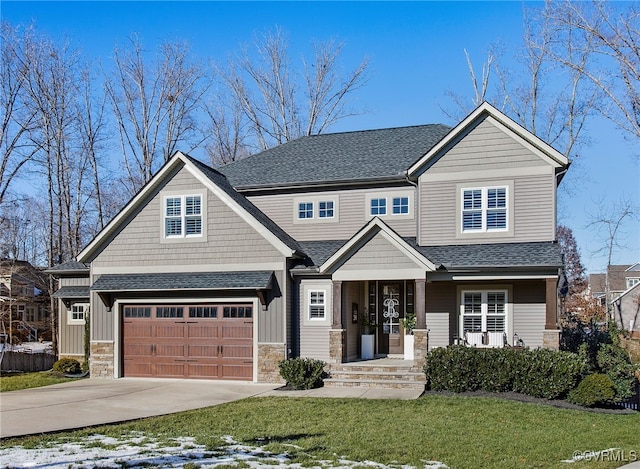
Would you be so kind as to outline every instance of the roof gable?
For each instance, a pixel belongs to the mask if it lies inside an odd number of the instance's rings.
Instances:
[[[119,231],[130,215],[140,208],[149,203],[148,196],[173,176],[178,168],[183,167],[233,211],[243,219],[285,256],[291,256],[300,250],[296,241],[288,235],[241,194],[237,193],[222,174],[183,153],[178,151],[156,174],[125,206],[111,221],[83,250],[77,257],[78,262],[91,262],[106,244],[112,235]]]
[[[435,265],[409,244],[379,218],[375,217],[362,228],[348,241],[322,264],[319,269],[319,273],[330,273],[336,270],[347,262],[351,258],[365,245],[376,236],[381,236],[390,243],[416,266],[424,271],[432,271],[436,269]]]
[[[569,164],[569,160],[562,154],[488,103],[484,102],[464,119],[445,136],[409,167],[408,176],[416,177],[423,173],[431,164],[442,156],[455,144],[458,139],[485,119],[488,119],[498,128],[527,148],[547,163],[556,168],[566,168]]]

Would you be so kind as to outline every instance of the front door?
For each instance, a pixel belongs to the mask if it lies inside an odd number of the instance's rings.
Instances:
[[[402,355],[404,350],[403,345],[403,332],[400,325],[400,320],[404,317],[403,286],[403,282],[379,282],[379,324],[382,324],[379,352],[390,355]]]

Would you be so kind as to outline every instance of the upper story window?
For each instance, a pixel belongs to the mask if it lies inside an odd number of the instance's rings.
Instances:
[[[332,201],[321,201],[318,203],[319,209],[318,207],[319,218],[333,218],[334,216],[334,202]]]
[[[392,210],[392,214],[396,215],[401,214],[409,214],[409,197],[394,197],[393,200]]]
[[[313,217],[313,203],[311,202],[302,202],[298,204],[298,218],[301,219],[312,219]]]
[[[186,195],[184,196],[169,196],[165,197],[164,212],[165,224],[165,237],[169,238],[184,237],[202,236],[202,197],[199,195]]]
[[[308,316],[310,320],[324,320],[326,317],[326,298],[325,300],[326,292],[323,290],[310,290],[309,293],[308,312]]]
[[[626,285],[627,289],[628,289],[640,283],[640,278],[627,278],[626,281]]]
[[[68,312],[68,324],[85,324],[86,315],[89,309],[89,303],[73,303],[71,307]]]
[[[387,211],[386,198],[372,198],[370,201],[370,215],[375,216],[386,215]]]
[[[508,209],[507,198],[507,187],[490,187],[488,188],[468,188],[462,189],[462,232],[506,231],[508,229],[507,220],[507,213]]]

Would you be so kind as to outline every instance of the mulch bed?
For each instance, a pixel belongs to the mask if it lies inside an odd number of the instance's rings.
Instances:
[[[456,393],[445,391],[425,391],[423,395],[457,396],[472,397],[485,397],[510,400],[521,402],[552,406],[557,408],[579,410],[599,413],[616,414],[634,414],[636,411],[618,406],[613,407],[586,407],[574,404],[564,400],[553,400],[542,398],[538,398],[523,394],[512,392],[495,393],[493,392],[479,391]]]

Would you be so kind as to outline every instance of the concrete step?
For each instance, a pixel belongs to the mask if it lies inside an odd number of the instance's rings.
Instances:
[[[329,378],[324,380],[324,387],[363,387],[387,389],[409,389],[424,390],[425,386],[425,381],[420,382],[412,380],[395,380],[357,379],[358,380],[351,379]]]
[[[426,379],[424,373],[410,361],[385,359],[387,360],[379,360],[345,363],[332,365],[329,378],[324,380],[325,386],[330,387],[365,387],[395,389],[424,389]]]

